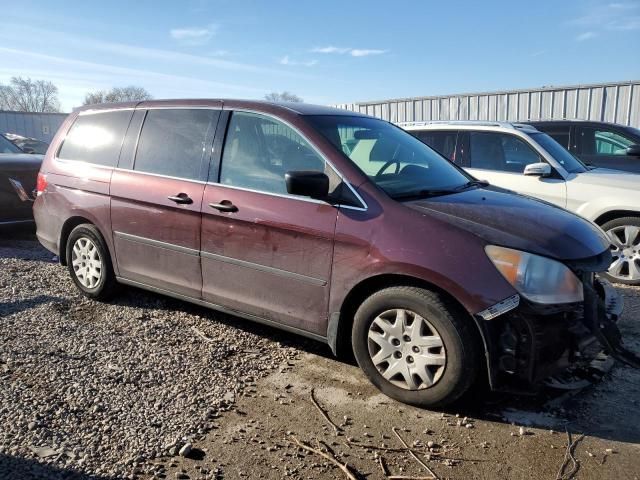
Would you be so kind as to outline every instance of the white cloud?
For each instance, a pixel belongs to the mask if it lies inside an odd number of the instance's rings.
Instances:
[[[378,55],[383,54],[388,52],[388,50],[376,49],[353,49],[350,51],[350,55],[354,57],[361,57],[373,55]]]
[[[213,58],[225,56],[214,52],[212,56],[196,55],[177,51],[145,47],[115,42],[107,42],[79,35],[32,27],[23,25],[0,24],[0,46],[12,46],[22,49],[24,42],[15,41],[23,35],[33,38],[47,38],[50,44],[58,46],[66,52],[80,52],[88,53],[94,56],[98,53],[114,56],[120,60],[124,57],[146,62],[151,61],[158,65],[169,65],[173,68],[180,66],[188,69],[214,67],[224,70],[263,73],[286,76],[301,76],[286,69],[277,70],[256,65],[236,62],[221,58]]]
[[[343,54],[348,52],[352,49],[332,46],[329,46],[325,47],[316,47],[311,50],[311,52],[316,53],[334,53]]]
[[[203,45],[209,42],[219,27],[213,23],[205,27],[195,27],[175,28],[170,30],[170,36],[181,44],[194,46]]]
[[[330,46],[324,47],[315,47],[310,51],[314,53],[333,54],[341,54],[339,55],[347,54],[353,57],[363,57],[373,55],[378,55],[383,54],[388,52],[388,50],[376,49],[359,49],[349,48]]]
[[[311,67],[317,64],[318,62],[317,60],[301,61],[290,60],[290,56],[286,55],[280,59],[279,62],[281,65],[294,66],[302,66]]]
[[[576,40],[580,42],[588,40],[593,38],[597,35],[595,34],[597,33],[590,31],[579,34],[579,35],[576,36]]]

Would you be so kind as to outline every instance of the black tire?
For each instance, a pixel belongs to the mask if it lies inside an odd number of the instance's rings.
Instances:
[[[483,359],[480,338],[472,319],[459,306],[436,292],[416,287],[399,286],[386,288],[375,293],[365,300],[356,312],[352,332],[352,347],[358,364],[372,383],[387,396],[404,403],[422,407],[441,407],[457,400],[477,381]],[[414,312],[424,318],[437,330],[446,351],[446,361],[443,373],[433,385],[422,389],[410,390],[396,385],[383,377],[371,358],[368,339],[369,329],[376,317],[386,311],[400,308]]]
[[[81,224],[74,228],[71,232],[67,240],[66,249],[66,256],[67,266],[72,279],[77,288],[87,297],[96,300],[108,300],[116,291],[117,283],[108,249],[102,236],[96,227],[91,224]],[[100,270],[100,277],[95,284],[90,287],[86,286],[78,277],[76,270],[77,267],[73,265],[73,248],[77,241],[84,238],[91,241],[97,250],[102,266]]]
[[[640,217],[622,217],[604,223],[601,227],[606,233],[617,227],[631,226],[640,227]],[[640,285],[640,279],[634,279],[624,278],[625,273],[627,277],[629,273],[628,265],[620,272],[624,275],[618,276],[607,273],[600,273],[600,276],[614,283],[629,285]],[[640,238],[638,238],[638,243],[636,243],[634,250],[638,252],[638,257],[635,261],[636,265],[640,268]],[[612,253],[614,253],[614,249],[612,247]]]

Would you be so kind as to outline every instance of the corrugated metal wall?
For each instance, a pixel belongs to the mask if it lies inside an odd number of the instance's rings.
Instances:
[[[57,130],[66,118],[67,114],[49,113],[40,113],[18,112],[0,111],[0,133],[13,133],[34,138],[50,143]]]
[[[520,121],[546,119],[574,119],[603,121],[629,125],[640,128],[640,81],[558,87],[545,87],[536,89],[412,98],[334,105],[337,107],[372,115],[395,123],[399,122],[456,120]]]

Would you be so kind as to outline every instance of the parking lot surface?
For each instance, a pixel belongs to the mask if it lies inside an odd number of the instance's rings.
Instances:
[[[640,476],[640,372],[617,364],[602,377],[595,375],[593,385],[574,391],[549,390],[534,398],[487,394],[441,412],[405,406],[381,395],[351,362],[334,359],[325,346],[249,322],[128,287],[109,304],[89,301],[78,294],[65,270],[35,240],[31,231],[18,234],[0,233],[0,478],[347,478],[347,474],[326,456],[344,465],[354,478],[382,479],[391,476],[418,477],[456,478],[527,479],[531,478],[636,479]],[[640,288],[621,287],[626,306],[621,328],[629,348],[640,351]],[[411,457],[408,447],[423,464]],[[568,434],[573,444],[568,453]]]

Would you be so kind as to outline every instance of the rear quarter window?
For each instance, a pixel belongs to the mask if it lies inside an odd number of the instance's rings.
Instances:
[[[114,167],[117,163],[123,140],[133,111],[127,110],[103,112],[79,115],[69,131],[58,153],[58,159],[80,161],[105,166]]]

